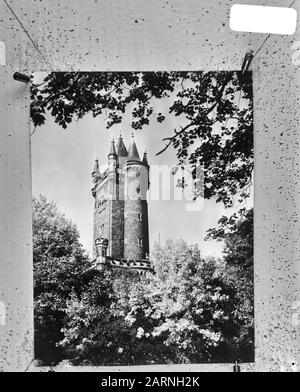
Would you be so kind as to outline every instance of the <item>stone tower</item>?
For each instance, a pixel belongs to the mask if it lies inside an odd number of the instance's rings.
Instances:
[[[133,135],[127,152],[121,135],[116,145],[112,140],[108,156],[108,167],[101,175],[97,158],[91,175],[94,183],[92,191],[95,200],[94,209],[94,258],[101,260],[101,269],[105,265],[103,249],[105,249],[107,263],[111,265],[115,263],[121,266],[134,266],[139,267],[138,262],[145,263],[149,250],[147,191],[149,188],[149,166],[145,152],[142,160],[140,157]],[[99,246],[105,242],[105,247]]]
[[[149,166],[147,161],[147,157],[144,153],[144,159],[141,161],[133,135],[128,150],[128,155],[127,160],[124,164],[123,168],[125,176],[124,177],[124,215],[125,219],[124,230],[124,258],[133,259],[135,258],[139,260],[144,259],[149,252],[148,225],[147,191],[149,187]]]

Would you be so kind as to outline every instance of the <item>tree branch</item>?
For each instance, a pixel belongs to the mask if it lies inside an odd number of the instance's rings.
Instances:
[[[74,83],[76,83],[79,79],[81,75],[78,73],[74,79],[72,85],[71,85],[64,89],[54,94],[48,96],[48,98],[47,98],[37,105],[38,106],[43,106],[47,105],[47,103],[65,93],[71,89],[72,86],[73,88]]]
[[[176,131],[176,129],[174,129],[175,135],[171,137],[167,137],[162,139],[164,141],[169,141],[162,150],[157,153],[156,152],[156,156],[161,154],[162,153],[172,144],[173,140],[179,136],[180,134],[184,133],[187,129],[195,124],[193,122],[189,124],[182,128],[182,126],[180,131]]]
[[[165,138],[161,139],[164,141],[168,141],[164,148],[157,153],[156,152],[156,156],[160,155],[162,153],[167,150],[167,149],[178,136],[185,132],[188,128],[192,126],[197,125],[198,121],[195,120],[186,126],[182,128],[182,126],[180,131],[176,131],[176,129],[174,129],[175,135]],[[204,114],[202,114],[202,117],[206,116],[214,110],[214,109],[220,102],[226,86],[229,81],[230,81],[230,77],[228,76],[224,81],[217,95],[216,96],[216,101],[206,110]]]

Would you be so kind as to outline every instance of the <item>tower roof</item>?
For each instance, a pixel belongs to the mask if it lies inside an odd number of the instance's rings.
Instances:
[[[97,175],[99,174],[100,176],[100,170],[99,165],[98,158],[96,157],[92,173],[92,175],[97,174]]]
[[[117,155],[115,145],[114,139],[112,139],[110,149],[108,156],[113,155],[117,156],[115,155]]]
[[[137,148],[134,138],[134,136],[132,133],[132,139],[129,146],[128,151],[128,161],[133,160],[140,161],[140,157]]]
[[[147,157],[147,152],[145,151],[143,155],[143,159],[142,161],[146,166],[150,166],[149,165]]]
[[[128,153],[127,154],[127,150],[123,141],[122,135],[121,134],[119,138],[116,146],[117,150],[117,155],[120,157],[127,157]]]

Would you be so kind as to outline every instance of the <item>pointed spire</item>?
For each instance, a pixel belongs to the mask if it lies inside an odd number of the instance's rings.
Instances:
[[[98,157],[96,157],[92,173],[92,175],[97,174],[101,175],[100,174],[100,170],[99,166]]]
[[[115,145],[114,139],[112,139],[110,149],[108,156],[115,155],[115,156],[117,155]]]
[[[127,157],[127,150],[124,144],[123,139],[121,133],[120,135],[116,146],[117,150],[117,155],[120,157]]]
[[[145,151],[143,155],[143,159],[142,161],[146,166],[150,166],[149,165],[147,157],[147,152]]]
[[[92,173],[93,182],[96,183],[97,183],[98,180],[101,176],[98,160],[98,158],[96,157]]]
[[[133,160],[140,161],[140,159],[136,144],[135,142],[133,132],[132,134],[132,139],[128,149],[128,161]]]

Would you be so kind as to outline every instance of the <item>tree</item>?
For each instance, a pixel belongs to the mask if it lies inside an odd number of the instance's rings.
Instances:
[[[202,195],[203,190],[201,184],[197,179],[197,167],[204,166],[205,172],[204,197],[208,199],[215,197],[218,202],[223,202],[225,206],[231,206],[235,195],[244,199],[248,195],[247,190],[250,185],[253,166],[253,126],[252,93],[252,72],[200,72],[128,72],[118,73],[110,72],[94,73],[90,72],[74,73],[50,73],[40,85],[33,85],[31,91],[31,117],[35,127],[44,124],[46,110],[50,112],[56,122],[64,128],[75,118],[79,119],[91,112],[93,116],[106,115],[108,128],[121,122],[126,110],[131,110],[133,129],[141,129],[149,124],[151,117],[162,123],[168,115],[177,117],[178,126],[170,136],[162,139],[166,144],[157,154],[161,153],[171,146],[175,148],[178,159],[178,165],[189,164],[194,167],[193,174],[196,186],[195,197]],[[167,113],[155,110],[158,103],[163,99],[170,103]]]
[[[235,324],[239,326],[239,332],[234,342],[231,343],[231,347],[241,359],[248,358],[249,362],[249,352],[254,343],[254,290],[253,249],[253,208],[249,209],[242,208],[236,213],[229,217],[223,216],[219,221],[219,227],[209,230],[207,238],[225,241],[223,253],[225,262],[228,266],[228,273],[225,277],[226,283],[234,289],[235,293],[233,305],[234,309],[232,316]],[[254,360],[252,355],[250,360]]]
[[[49,202],[42,196],[33,200],[34,283],[35,355],[45,365],[67,358],[75,365],[120,365],[166,363],[232,362],[238,357],[245,361],[253,359],[253,284],[252,280],[253,212],[244,210],[234,217],[221,219],[219,228],[210,231],[210,237],[225,240],[224,260],[202,257],[197,245],[189,245],[182,240],[176,242],[169,240],[164,245],[156,244],[151,256],[156,274],[138,275],[135,271],[109,270],[99,272],[90,270],[90,263],[80,244],[76,226],[58,211],[54,202]]]
[[[35,358],[41,360],[44,365],[56,362],[62,359],[62,350],[56,345],[63,337],[61,330],[65,315],[66,301],[73,291],[80,292],[82,288],[82,274],[88,262],[88,258],[83,250],[79,240],[79,234],[76,226],[57,210],[55,202],[48,202],[45,197],[41,196],[33,199],[33,254],[34,276],[34,312],[35,342]]]
[[[63,331],[64,335],[61,345],[71,361],[75,364],[104,365],[123,365],[165,363],[189,363],[231,361],[235,360],[241,339],[240,321],[234,316],[237,292],[228,279],[231,269],[227,269],[227,264],[219,260],[201,257],[199,249],[196,245],[191,246],[182,240],[174,242],[169,240],[165,245],[156,244],[151,257],[156,273],[140,277],[135,272],[110,270],[97,273],[92,277],[87,289],[82,295],[75,294],[68,300],[67,315]],[[242,354],[244,359],[250,358],[254,348],[249,344]],[[245,334],[244,341],[248,338]]]
[[[240,323],[234,316],[236,301],[236,289],[228,283],[228,277],[232,272],[224,261],[211,258],[202,258],[197,245],[190,246],[182,240],[176,242],[168,240],[164,246],[157,244],[156,248],[152,254],[152,258],[156,274],[150,278],[150,284],[144,286],[149,289],[148,298],[148,307],[143,311],[156,321],[152,334],[163,339],[162,344],[171,354],[170,358],[176,363],[223,362],[236,360],[236,350],[240,352]],[[243,359],[250,358],[254,348],[250,344],[242,355]]]
[[[89,278],[89,282],[86,286],[85,291],[80,295],[74,293],[67,303],[67,316],[63,330],[64,337],[60,343],[60,345],[71,362],[76,365],[123,365],[130,364],[134,359],[133,353],[136,349],[134,345],[134,331],[126,321],[120,306],[121,299],[126,290],[126,284],[134,285],[138,277],[135,273],[123,271],[109,270],[101,272],[90,273]],[[117,281],[119,281],[118,290],[114,287]]]
[[[176,242],[168,240],[164,246],[157,244],[152,254],[152,259],[156,274],[149,278],[150,282],[146,296],[148,304],[143,311],[154,321],[154,328],[150,331],[152,335],[162,340],[162,349],[170,356],[169,361],[176,363],[198,363],[213,360],[213,350],[223,338],[218,323],[225,317],[221,308],[223,302],[228,300],[219,284],[217,266],[214,261],[206,260],[201,257],[198,246],[190,246],[182,240]],[[138,311],[135,307],[133,315]]]

